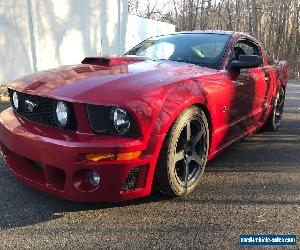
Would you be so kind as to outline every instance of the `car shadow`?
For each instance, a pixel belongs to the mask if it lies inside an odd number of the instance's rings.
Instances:
[[[275,132],[264,132],[260,131],[249,137],[233,144],[224,151],[209,162],[206,169],[206,176],[198,193],[197,197],[188,200],[185,198],[177,202],[188,202],[192,204],[231,205],[265,205],[269,206],[280,205],[300,206],[300,200],[300,126],[299,113],[294,117],[294,113],[287,110],[285,114],[279,131]]]
[[[113,208],[134,206],[143,204],[147,204],[166,201],[172,198],[156,192],[147,197],[134,200],[109,203],[83,203],[66,200],[40,191],[27,186],[24,184],[19,182],[10,172],[7,168],[0,167],[0,198],[1,202],[0,209],[0,214],[1,218],[0,223],[0,230],[26,226],[57,219],[63,216],[62,213],[87,211],[92,210],[99,210]],[[1,165],[4,165],[1,158]]]

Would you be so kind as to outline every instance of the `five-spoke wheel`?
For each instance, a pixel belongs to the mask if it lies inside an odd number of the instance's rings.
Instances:
[[[278,94],[277,94],[273,109],[272,110],[262,129],[265,131],[273,131],[273,132],[277,131],[280,124],[282,118],[284,105],[285,97],[285,90],[281,87]]]
[[[166,138],[159,158],[158,165],[156,169],[155,182],[156,187],[162,192],[175,196],[180,196],[190,192],[195,188],[201,179],[205,168],[209,147],[209,130],[207,118],[202,110],[197,107],[193,106],[183,112],[177,119],[173,125]]]

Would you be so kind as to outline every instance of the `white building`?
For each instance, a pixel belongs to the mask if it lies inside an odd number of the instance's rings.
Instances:
[[[136,44],[141,41],[149,37],[162,34],[175,32],[175,26],[170,24],[159,22],[130,15],[128,15],[128,5],[127,0],[42,0],[0,0],[0,53],[1,57],[0,66],[0,82],[7,82],[38,70],[51,68],[66,64],[75,64],[80,63],[85,56],[112,55],[122,54]]]

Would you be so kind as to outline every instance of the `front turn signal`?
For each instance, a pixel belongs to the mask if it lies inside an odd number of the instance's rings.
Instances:
[[[95,162],[109,160],[115,160],[115,154],[111,154],[109,153],[107,154],[87,154],[86,156],[86,160]]]
[[[117,161],[132,160],[137,158],[141,156],[142,152],[143,151],[133,151],[135,152],[120,153],[114,154],[110,153],[102,154],[87,154],[86,156],[86,160],[94,162],[103,161],[111,161],[115,160]]]
[[[122,153],[117,154],[117,160],[130,160],[135,159],[141,156],[142,152],[140,151],[134,151],[136,152]]]

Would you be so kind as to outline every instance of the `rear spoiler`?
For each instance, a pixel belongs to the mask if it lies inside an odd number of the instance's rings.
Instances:
[[[85,64],[90,64],[103,66],[108,67],[119,66],[117,65],[134,63],[144,61],[148,60],[148,58],[139,56],[123,56],[119,57],[87,57],[80,63]]]

